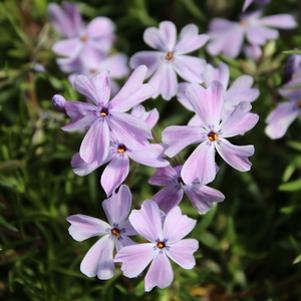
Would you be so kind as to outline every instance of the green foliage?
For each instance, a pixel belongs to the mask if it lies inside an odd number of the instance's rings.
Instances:
[[[149,300],[172,301],[208,300],[212,301],[261,300],[285,301],[300,299],[301,262],[301,136],[301,126],[299,121],[292,126],[285,138],[279,141],[271,141],[264,134],[264,120],[278,100],[277,89],[281,84],[282,63],[288,54],[300,52],[301,46],[300,29],[291,33],[283,32],[280,39],[265,46],[263,58],[256,64],[243,58],[232,60],[221,57],[211,59],[212,62],[224,61],[230,65],[232,79],[245,72],[254,76],[261,95],[254,105],[254,109],[261,117],[258,127],[237,143],[255,144],[256,150],[252,171],[246,174],[237,172],[223,164],[215,185],[226,194],[225,202],[215,207],[206,216],[199,216],[192,208],[187,199],[183,204],[182,209],[199,221],[191,236],[200,241],[200,250],[197,254],[197,266],[192,270],[186,271],[175,266],[175,280],[170,288],[145,294],[142,277],[130,280],[118,273],[114,278],[106,282],[95,279],[89,279],[80,273],[79,264],[84,254],[93,243],[93,239],[82,243],[74,242],[68,235],[66,217],[70,214],[81,213],[93,216],[103,216],[100,205],[105,196],[99,184],[100,170],[84,178],[74,175],[70,167],[70,158],[79,146],[81,135],[67,135],[59,129],[65,122],[65,117],[53,108],[50,100],[52,95],[58,92],[72,98],[76,97],[66,78],[58,69],[50,48],[56,38],[46,19],[47,0],[1,0],[0,5],[0,173],[0,299],[8,301],[27,300],[36,301]],[[242,1],[236,0],[201,1],[191,0],[93,0],[79,2],[80,8],[87,20],[99,15],[105,15],[116,21],[119,37],[116,48],[130,55],[138,50],[145,49],[142,38],[143,30],[148,26],[156,25],[160,20],[171,19],[179,27],[192,22],[197,24],[202,31],[206,31],[209,20],[216,15],[234,19],[239,15]],[[175,99],[168,103],[159,99],[147,102],[149,108],[158,107],[162,118],[154,134],[158,137],[165,126],[175,123],[183,124],[192,116]],[[152,169],[134,165],[127,183],[134,193],[134,206],[138,207],[142,200],[150,197],[157,190],[146,183]],[[268,13],[299,13],[301,4],[299,0],[281,1],[273,0],[268,9]],[[35,72],[35,64],[42,64],[47,72]]]

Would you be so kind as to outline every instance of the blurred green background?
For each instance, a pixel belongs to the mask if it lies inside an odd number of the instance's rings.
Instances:
[[[168,301],[195,300],[212,301],[239,300],[294,301],[301,300],[301,170],[301,125],[299,120],[290,128],[285,138],[278,141],[271,141],[264,135],[264,119],[278,101],[277,88],[281,85],[282,67],[287,55],[284,51],[301,47],[301,29],[281,33],[279,41],[269,43],[264,50],[264,57],[256,64],[242,57],[236,60],[230,60],[223,57],[211,58],[201,51],[197,54],[204,57],[210,62],[216,63],[222,60],[230,64],[232,80],[244,72],[253,75],[262,95],[254,104],[254,109],[261,117],[258,125],[250,133],[234,142],[241,144],[254,144],[256,148],[252,171],[248,173],[240,173],[221,163],[221,171],[213,184],[227,196],[224,202],[204,216],[200,216],[192,209],[188,200],[182,203],[183,210],[199,221],[191,236],[200,241],[200,249],[197,253],[197,266],[188,272],[175,266],[175,280],[171,287],[163,290],[155,289],[150,293],[144,294],[143,277],[130,280],[118,274],[112,279],[106,282],[86,277],[79,272],[79,264],[85,253],[93,243],[93,239],[80,243],[74,242],[68,234],[68,224],[65,219],[69,214],[81,213],[97,217],[104,216],[100,205],[105,196],[99,184],[101,169],[85,177],[78,177],[71,170],[70,163],[71,155],[78,150],[82,134],[66,134],[59,129],[66,121],[64,115],[52,107],[51,98],[54,93],[60,93],[73,99],[77,97],[67,80],[57,67],[51,46],[58,37],[51,28],[47,20],[46,12],[49,0],[0,0],[0,230],[0,299],[8,301],[21,300],[81,301],[152,300]],[[148,47],[143,43],[142,35],[145,28],[167,19],[174,21],[179,28],[188,23],[196,23],[204,33],[211,18],[218,16],[234,19],[238,19],[243,0],[97,0],[77,2],[86,21],[101,15],[110,17],[117,25],[118,40],[114,48],[129,55]],[[162,118],[155,130],[157,137],[165,127],[172,124],[185,124],[191,116],[175,99],[168,102],[159,99],[146,102],[146,108],[158,107]],[[132,189],[135,207],[156,192],[156,188],[148,185],[147,180],[154,171],[150,168],[132,165],[131,175],[126,182]],[[299,0],[273,1],[266,9],[266,14],[292,13],[300,23],[301,4]],[[36,72],[36,63],[45,66],[45,72]]]

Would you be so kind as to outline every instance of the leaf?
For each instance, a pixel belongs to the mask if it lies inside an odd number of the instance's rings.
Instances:
[[[300,179],[293,181],[280,185],[279,188],[280,191],[296,191],[301,190],[301,179]]]

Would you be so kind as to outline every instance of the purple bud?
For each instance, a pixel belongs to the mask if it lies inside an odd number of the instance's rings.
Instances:
[[[283,83],[287,83],[288,82],[292,79],[293,75],[301,69],[301,55],[295,55],[297,54],[289,56],[286,62],[284,67],[283,78]]]
[[[64,97],[60,95],[57,94],[53,96],[52,101],[54,106],[59,109],[63,110],[65,106],[66,101]]]

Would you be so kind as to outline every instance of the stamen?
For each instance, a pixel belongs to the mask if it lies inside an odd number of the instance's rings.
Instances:
[[[158,249],[162,249],[166,247],[165,242],[163,241],[158,241],[156,245]]]
[[[114,228],[110,230],[112,231],[111,232],[113,236],[119,237],[121,232],[118,228]]]
[[[108,115],[108,109],[106,108],[102,108],[102,109],[99,114],[100,114],[101,117],[107,117]]]
[[[97,69],[90,69],[89,71],[90,75],[96,75],[97,73]]]
[[[165,59],[168,61],[172,60],[174,56],[173,52],[169,51],[168,51],[165,56]]]
[[[301,100],[298,100],[296,103],[297,108],[301,109]]]
[[[83,35],[80,37],[80,41],[84,43],[87,42],[88,38],[88,36],[87,35]]]
[[[212,131],[208,134],[208,137],[209,141],[213,142],[218,140],[219,139],[219,135],[216,133]]]
[[[127,150],[125,145],[122,144],[118,146],[117,149],[117,153],[122,154]]]

